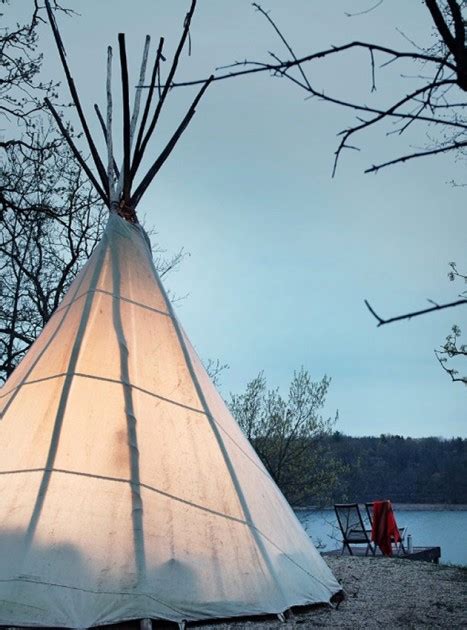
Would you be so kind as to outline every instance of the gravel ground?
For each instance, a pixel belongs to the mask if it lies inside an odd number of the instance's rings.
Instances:
[[[388,628],[395,629],[441,628],[445,630],[467,628],[467,569],[392,558],[361,558],[345,556],[341,557],[327,557],[326,561],[344,588],[346,599],[336,608],[320,607],[304,612],[297,612],[284,623],[275,620],[239,622],[227,624],[205,624],[198,626],[206,630],[210,628],[221,630],[264,630],[268,629],[281,630],[295,626],[302,628],[319,627],[358,629]]]

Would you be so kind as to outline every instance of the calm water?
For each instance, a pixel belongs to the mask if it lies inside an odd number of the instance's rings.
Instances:
[[[441,510],[409,510],[397,509],[396,516],[398,524],[408,528],[407,533],[412,535],[413,546],[441,546],[441,563],[449,563],[467,565],[467,511]],[[333,510],[312,510],[308,511],[297,511],[297,516],[314,542],[325,550],[341,548],[341,535],[337,527],[336,518]]]

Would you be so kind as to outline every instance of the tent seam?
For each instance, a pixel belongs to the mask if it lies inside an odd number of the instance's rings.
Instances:
[[[105,289],[96,288],[94,289],[89,289],[73,298],[70,302],[56,309],[53,314],[54,315],[64,309],[68,308],[81,299],[90,293],[99,293],[113,298],[119,300],[126,302],[139,307],[143,309],[151,311],[167,317],[172,318],[172,315],[169,313],[123,296],[116,295],[112,292],[104,290]]]

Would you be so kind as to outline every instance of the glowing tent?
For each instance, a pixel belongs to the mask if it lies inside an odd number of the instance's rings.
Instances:
[[[293,606],[328,602],[340,587],[216,391],[178,321],[155,270],[148,240],[133,211],[147,182],[145,178],[132,196],[131,182],[145,136],[129,160],[137,122],[131,123],[124,97],[124,158],[121,177],[115,172],[111,141],[111,107],[107,113],[106,133],[110,166],[103,172],[97,161],[98,187],[111,211],[108,224],[101,242],[30,351],[0,392],[0,625],[84,628],[135,619],[169,619],[177,622],[283,612]],[[188,14],[179,50],[183,48],[195,3]],[[123,37],[119,37],[123,79],[126,66]],[[63,46],[51,16],[55,35],[63,56]],[[157,75],[161,56],[160,45],[155,64]]]

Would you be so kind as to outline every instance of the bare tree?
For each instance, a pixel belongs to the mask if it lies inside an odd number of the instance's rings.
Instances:
[[[225,371],[229,369],[229,364],[223,362],[218,359],[207,358],[207,359],[203,361],[204,366],[212,382],[216,387],[220,387],[221,383],[221,374]]]
[[[443,154],[464,152],[467,147],[467,50],[464,12],[467,7],[467,0],[424,0],[425,9],[430,15],[434,32],[434,42],[429,48],[422,48],[400,31],[407,48],[396,49],[373,42],[353,41],[340,45],[336,45],[299,57],[295,53],[292,45],[268,11],[255,1],[251,4],[267,21],[276,34],[284,52],[269,52],[269,59],[262,61],[245,59],[219,68],[213,82],[265,72],[275,77],[287,80],[306,93],[308,98],[317,99],[356,113],[355,123],[339,131],[340,140],[336,149],[332,174],[336,174],[338,164],[345,150],[360,150],[354,143],[360,134],[371,128],[381,129],[385,135],[396,135],[402,138],[409,128],[421,125],[429,141],[427,146],[416,150],[408,150],[389,160],[376,162],[366,169],[365,173],[376,173],[382,169],[418,158]],[[364,52],[369,60],[369,93],[377,91],[377,70],[392,69],[402,77],[400,94],[381,107],[368,105],[364,99],[353,101],[327,92],[310,78],[309,68],[330,58],[347,54],[357,50]],[[408,319],[438,310],[466,304],[467,300],[462,298],[451,303],[433,305],[427,308],[390,318],[379,317],[374,310],[370,309],[380,325],[403,319]],[[202,84],[206,79],[174,83],[172,87]],[[382,0],[363,13],[375,10],[382,4]],[[347,14],[349,18],[360,14]],[[359,75],[362,69],[357,65]]]
[[[467,385],[467,374],[460,374],[458,369],[460,360],[467,358],[467,345],[461,342],[461,330],[458,325],[453,325],[451,331],[447,336],[445,341],[441,348],[435,351],[436,356],[442,367],[454,382],[460,382]],[[460,273],[455,262],[451,262],[450,265],[451,268],[448,275],[451,282],[460,281],[465,285],[467,282],[467,275]],[[461,298],[467,299],[467,291],[465,290],[458,295]]]
[[[286,61],[275,53],[271,53],[274,62],[262,65],[276,76],[284,77],[307,92],[311,96],[356,112],[356,122],[340,132],[340,140],[336,150],[332,173],[334,177],[342,152],[347,149],[358,150],[353,141],[364,131],[373,127],[380,127],[386,135],[397,135],[401,137],[412,126],[422,126],[429,141],[428,146],[415,150],[407,151],[389,160],[375,163],[366,169],[365,173],[375,173],[382,169],[414,159],[454,152],[463,153],[467,144],[467,65],[466,20],[462,12],[467,8],[466,0],[424,0],[424,4],[431,17],[434,30],[434,41],[431,47],[425,49],[417,45],[401,32],[409,49],[389,48],[373,42],[356,41],[317,52],[299,59],[295,54],[291,45],[269,14],[257,3],[252,4],[274,29],[289,57]],[[356,102],[336,97],[325,92],[314,84],[305,70],[311,62],[346,53],[353,49],[366,50],[369,54],[370,92],[375,92],[377,85],[377,68],[395,67],[399,64],[403,64],[405,82],[401,82],[402,93],[382,107],[372,107],[362,101]],[[440,303],[430,300],[430,306],[387,318],[380,317],[366,299],[365,304],[380,326],[405,319],[409,319],[437,311],[467,304],[467,297],[464,292],[455,301]],[[261,63],[245,61],[243,65],[255,65],[257,70]],[[446,344],[453,350],[451,334]],[[376,10],[383,2],[379,2],[368,10]],[[407,73],[407,64],[412,65],[412,71]],[[457,326],[455,340],[460,333]]]
[[[426,136],[433,139],[432,146],[400,155],[388,161],[374,163],[366,169],[366,173],[375,172],[392,165],[414,159],[453,151],[458,152],[467,146],[467,101],[465,97],[467,90],[467,53],[464,18],[462,12],[467,6],[466,0],[424,0],[424,4],[432,19],[435,32],[435,41],[431,47],[424,50],[400,31],[409,49],[397,49],[381,45],[375,42],[353,41],[340,45],[332,45],[325,49],[300,57],[296,55],[290,42],[268,12],[255,2],[251,4],[268,22],[275,32],[284,50],[284,54],[269,52],[270,60],[262,61],[245,59],[219,68],[213,82],[265,72],[275,77],[286,79],[305,92],[309,98],[314,98],[356,112],[356,123],[338,132],[341,139],[336,150],[332,174],[335,174],[340,157],[345,149],[359,149],[349,141],[371,127],[380,127],[386,135],[402,135],[414,124],[426,126],[431,132]],[[377,69],[397,68],[397,63],[403,66],[401,77],[410,83],[408,91],[405,82],[401,83],[401,94],[381,107],[367,105],[364,101],[353,101],[328,93],[313,81],[307,73],[310,66],[356,50],[367,51],[369,62],[369,93],[377,91]],[[205,79],[183,82],[172,82],[171,87],[189,86],[204,83]],[[371,10],[377,9],[383,2],[378,2]],[[408,64],[412,66],[413,73],[407,72]],[[350,18],[357,14],[347,14]]]
[[[59,151],[50,147],[49,137],[52,132],[48,131],[27,131],[26,141],[36,148],[32,151],[17,143],[5,147],[0,190],[0,381],[6,380],[52,315],[73,280],[100,240],[107,215],[107,211],[82,169],[66,146],[61,146]],[[185,254],[183,249],[171,255],[154,245],[153,252],[156,266],[161,278],[179,265]]]
[[[330,496],[339,471],[338,463],[331,457],[326,439],[331,434],[337,418],[323,418],[320,413],[324,405],[331,380],[325,376],[319,381],[313,381],[308,371],[303,368],[294,373],[286,399],[281,395],[278,389],[268,389],[264,373],[260,374],[247,384],[245,393],[237,395],[231,394],[229,406],[234,416],[271,475],[291,503],[295,505],[326,502]]]
[[[32,150],[37,148],[22,137],[25,130],[31,130],[45,108],[44,97],[56,98],[58,83],[52,81],[43,82],[40,77],[40,71],[42,64],[42,55],[38,51],[38,25],[43,22],[44,6],[39,0],[32,0],[30,18],[22,23],[18,23],[10,7],[18,4],[18,0],[0,0],[0,15],[5,25],[0,30],[0,120],[7,125],[10,138],[0,140],[0,148],[4,149],[16,144]],[[52,1],[53,10],[72,15],[73,11],[61,6],[57,0]]]
[[[37,28],[44,8],[37,1],[32,4],[32,16],[28,23],[0,31],[0,117],[7,126],[10,139],[0,141],[0,383],[6,380],[52,315],[72,281],[100,239],[106,217],[104,205],[65,141],[58,135],[54,124],[42,103],[44,96],[56,99],[56,83],[43,84],[38,79],[42,58],[37,52]],[[171,256],[156,246],[153,250],[156,266],[162,277],[180,263],[185,254],[182,249]],[[60,6],[55,2],[53,6],[57,10]]]
[[[339,132],[340,139],[335,154],[332,175],[336,174],[337,167],[346,150],[360,150],[356,143],[361,135],[369,129],[381,130],[385,136],[396,135],[405,148],[391,159],[376,161],[366,169],[365,173],[376,173],[383,169],[417,159],[454,153],[464,156],[467,145],[467,83],[466,0],[422,0],[432,25],[432,32],[427,33],[427,41],[431,39],[432,45],[419,46],[400,30],[404,48],[389,47],[373,41],[351,41],[340,45],[336,45],[299,57],[295,54],[292,44],[268,12],[255,1],[252,5],[274,30],[283,52],[270,52],[267,61],[242,59],[220,69],[214,81],[265,72],[285,80],[306,93],[308,98],[321,100],[355,113],[355,121]],[[400,94],[379,106],[368,104],[366,94],[360,100],[351,100],[324,90],[312,77],[310,70],[329,59],[356,51],[362,51],[368,59],[369,93],[375,93],[383,72],[396,72],[399,76]],[[444,303],[429,299],[429,306],[390,317],[381,317],[366,299],[365,304],[380,326],[467,304],[467,296],[464,291],[454,300]],[[459,376],[458,370],[448,367],[448,360],[465,355],[465,345],[459,344],[460,330],[458,326],[454,326],[445,343],[436,353],[441,364],[454,380],[466,383],[466,377]],[[415,150],[404,145],[404,137],[409,138],[407,131],[416,128],[423,131],[427,141],[425,145]],[[362,13],[378,10],[384,0],[379,0]],[[177,85],[193,85],[196,81],[181,83]],[[350,19],[360,14],[347,14]],[[361,74],[361,66],[357,65],[357,72]]]
[[[39,80],[42,58],[38,51],[38,27],[44,7],[36,0],[31,5],[31,13],[28,22],[19,25],[10,15],[3,16],[14,26],[0,30],[0,117],[5,127],[0,147],[0,271],[0,382],[6,379],[52,314],[83,261],[92,252],[102,229],[102,208],[64,144],[50,125],[49,116],[44,113],[43,99],[47,96],[55,99],[57,84]],[[4,12],[10,9],[9,3],[2,2]],[[60,10],[58,3],[54,2],[54,10]]]
[[[104,219],[103,208],[79,167],[65,146],[59,150],[29,150],[18,144],[12,144],[5,150],[1,188],[0,259],[0,380],[6,379],[47,322],[83,263],[92,252],[101,235]],[[37,138],[46,134],[28,133],[28,140],[36,147],[46,147],[47,138]]]
[[[414,159],[454,152],[463,153],[467,144],[467,67],[466,20],[462,12],[467,8],[466,0],[425,0],[424,4],[432,19],[435,36],[433,45],[426,50],[418,46],[404,35],[405,39],[410,45],[410,50],[398,50],[366,42],[354,42],[312,55],[306,61],[320,59],[356,48],[366,49],[369,53],[370,65],[370,92],[376,91],[376,58],[383,58],[383,67],[401,62],[413,64],[413,72],[406,75],[411,84],[408,90],[382,108],[375,108],[368,105],[335,98],[316,89],[305,72],[303,64],[295,55],[292,48],[269,14],[256,3],[253,4],[274,29],[296,65],[289,69],[277,54],[272,54],[276,63],[282,64],[282,68],[273,71],[287,78],[313,96],[356,111],[357,122],[340,132],[341,139],[336,150],[333,171],[334,176],[342,152],[346,149],[356,149],[352,140],[366,129],[390,123],[390,128],[382,126],[387,135],[396,134],[401,137],[410,127],[417,125],[425,128],[430,144],[423,148],[406,152],[389,160],[373,164],[365,172],[369,173]],[[467,357],[467,346],[460,342],[461,332],[459,326],[454,325],[441,348],[434,351],[440,363],[453,381],[467,384],[467,376],[461,375],[451,360]],[[454,300],[443,304],[429,299],[430,306],[383,319],[365,299],[365,304],[380,326],[442,310],[467,304],[467,294],[464,290]],[[461,279],[465,281],[467,277],[458,271],[455,264],[451,263],[450,280]],[[290,74],[293,67],[295,74]]]

